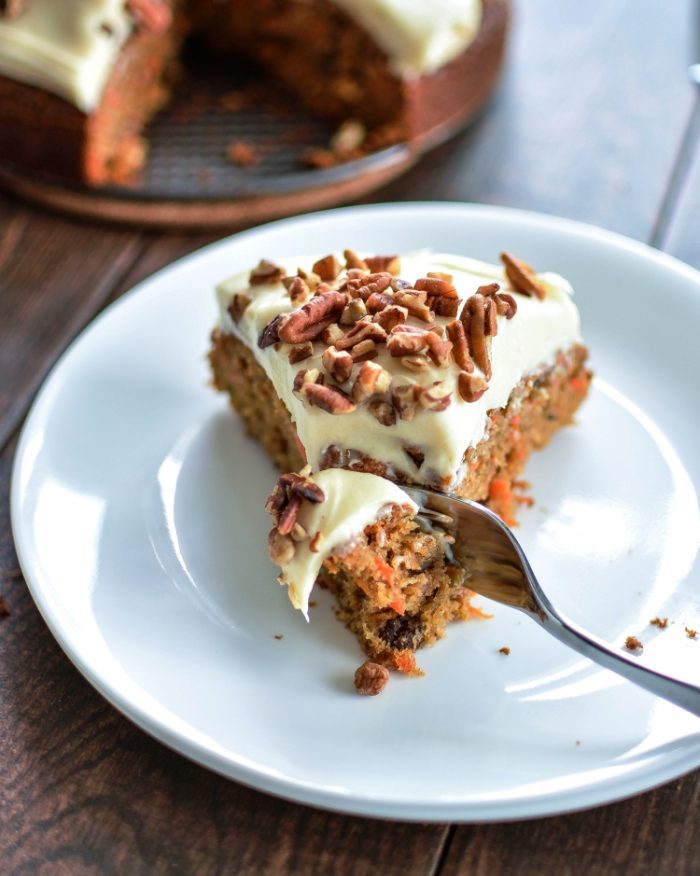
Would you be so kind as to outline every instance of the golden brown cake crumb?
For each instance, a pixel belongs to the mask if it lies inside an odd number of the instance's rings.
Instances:
[[[694,629],[687,627],[685,627],[685,631],[688,638],[691,639],[696,639],[697,637],[697,631]]]
[[[649,621],[650,625],[656,626],[660,629],[665,629],[668,625],[668,617],[663,618],[655,617]]]
[[[389,674],[387,669],[379,664],[368,660],[364,663],[356,670],[354,678],[354,684],[357,691],[360,695],[375,696],[382,692],[387,683],[389,678]]]
[[[506,656],[510,655],[510,648],[506,646],[504,646],[499,649],[499,653],[500,653]]]
[[[625,643],[625,648],[630,651],[643,651],[643,644],[635,635],[631,635],[626,638]]]

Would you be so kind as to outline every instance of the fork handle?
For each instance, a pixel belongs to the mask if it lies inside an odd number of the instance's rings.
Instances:
[[[691,684],[651,669],[639,663],[632,657],[613,649],[603,641],[578,627],[555,610],[535,580],[530,580],[539,611],[534,614],[535,618],[547,632],[588,659],[622,676],[628,680],[658,696],[669,701],[700,717],[700,687]],[[528,609],[526,613],[533,614]]]

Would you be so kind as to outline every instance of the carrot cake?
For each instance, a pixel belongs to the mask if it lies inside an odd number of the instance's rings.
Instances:
[[[0,158],[18,165],[97,185],[126,179],[143,165],[147,148],[141,134],[149,119],[169,98],[183,40],[189,32],[211,50],[261,68],[314,113],[340,122],[352,119],[378,141],[415,140],[441,127],[450,131],[484,102],[496,81],[501,66],[507,23],[506,0],[291,0],[255,0],[89,0],[0,0]]]
[[[338,604],[337,615],[356,636],[366,654],[378,664],[409,673],[418,673],[414,652],[441,639],[448,622],[481,614],[469,604],[473,594],[466,585],[467,572],[450,561],[451,536],[434,524],[400,486],[373,474],[329,468],[312,476],[308,469],[282,475],[266,505],[275,522],[269,537],[269,555],[281,568],[280,583],[287,585],[291,603],[308,618],[309,597],[315,582],[331,590]]]

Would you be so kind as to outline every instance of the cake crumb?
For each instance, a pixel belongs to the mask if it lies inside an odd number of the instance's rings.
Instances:
[[[661,629],[665,629],[668,625],[668,617],[663,618],[655,617],[650,620],[649,624],[655,626]]]
[[[643,651],[643,644],[635,635],[631,635],[626,638],[625,643],[625,648],[630,651]]]
[[[254,147],[243,141],[236,141],[229,144],[226,149],[226,158],[232,163],[241,167],[250,167],[259,162],[259,157]]]
[[[697,637],[697,631],[694,629],[690,628],[686,626],[685,629],[686,634],[689,639],[696,639]]]
[[[274,637],[277,640],[281,640],[284,638],[283,634],[275,634]]]
[[[500,653],[506,656],[510,655],[510,648],[506,646],[504,646],[499,649],[499,653]]]
[[[383,691],[389,679],[389,673],[387,669],[379,664],[368,660],[356,670],[354,678],[354,684],[356,689],[359,694],[369,696],[375,696]]]
[[[4,597],[0,596],[0,619],[9,617],[11,613],[5,601]]]

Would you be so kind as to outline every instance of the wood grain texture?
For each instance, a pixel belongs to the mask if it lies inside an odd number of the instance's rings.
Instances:
[[[105,299],[135,258],[141,246],[139,234],[92,226],[37,212],[0,195],[0,325],[2,329],[0,348],[0,448],[26,412],[27,403],[59,353],[104,303]]]
[[[570,0],[515,0],[513,38],[501,88],[482,117],[471,129],[427,158],[398,181],[377,192],[371,200],[442,199],[484,202],[530,209],[581,220],[644,239],[653,223],[673,167],[680,138],[692,107],[693,95],[687,74],[692,0],[680,0],[672,6],[649,0],[628,0],[591,4]]]

